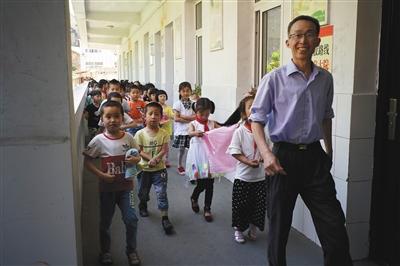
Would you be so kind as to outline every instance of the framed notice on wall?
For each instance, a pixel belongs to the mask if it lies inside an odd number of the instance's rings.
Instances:
[[[210,33],[210,51],[214,51],[216,50],[223,49],[223,1],[221,0],[211,0],[210,3],[210,18],[209,16],[210,22],[210,27],[209,25]]]
[[[328,0],[292,0],[292,18],[294,18],[300,15],[306,15],[311,16],[319,20],[320,25],[324,25],[328,24]]]
[[[320,28],[320,36],[321,41],[319,46],[315,48],[315,49],[314,53],[312,57],[312,62],[313,60],[314,64],[330,72],[332,72],[332,63],[333,53],[332,55],[333,47],[333,25],[328,25]]]

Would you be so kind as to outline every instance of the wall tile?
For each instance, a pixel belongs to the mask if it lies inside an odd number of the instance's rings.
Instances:
[[[348,182],[344,180],[337,178],[334,177],[335,186],[337,194],[337,199],[340,201],[342,209],[346,216],[347,210],[348,192]]]
[[[364,222],[368,222],[370,215],[371,196],[372,184],[372,180],[367,181],[355,182],[348,182],[347,205],[347,220],[349,223]]]
[[[369,236],[368,238],[369,230],[369,223],[349,223],[346,225],[349,237],[350,243],[350,252],[353,260],[357,260],[365,258],[368,256],[369,246]]]
[[[371,94],[366,95],[364,94],[362,95],[353,95],[352,99],[351,110],[351,129],[350,134],[351,138],[373,138],[375,135],[376,99],[376,94],[370,95]]]
[[[346,138],[350,138],[350,128],[352,101],[352,95],[350,94],[337,94],[337,103],[336,122],[335,120],[336,126],[335,125],[336,129],[335,133],[337,137],[338,136]]]
[[[343,180],[347,180],[348,176],[349,153],[349,147],[350,143],[349,139],[338,137],[336,137],[335,144],[335,151],[334,162],[335,160],[334,169],[334,176]]]
[[[333,136],[336,135],[336,124],[337,108],[337,97],[338,97],[335,93],[333,100],[332,106],[335,116],[332,120],[332,134]]]
[[[374,159],[373,161],[374,151],[374,139],[352,139],[350,142],[349,164],[348,175],[350,181],[371,180],[373,173],[373,165]]]

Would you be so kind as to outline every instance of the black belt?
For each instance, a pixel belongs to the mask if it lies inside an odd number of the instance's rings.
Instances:
[[[317,141],[309,144],[296,144],[285,142],[280,142],[274,143],[274,146],[276,146],[280,149],[283,149],[295,151],[303,151],[313,149],[320,147],[320,143],[321,142]]]

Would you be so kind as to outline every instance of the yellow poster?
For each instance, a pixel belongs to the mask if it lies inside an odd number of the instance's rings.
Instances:
[[[311,16],[317,19],[320,23],[320,25],[324,25],[328,23],[327,17],[328,9],[328,0],[292,0],[292,18],[294,18],[300,15],[306,15]]]
[[[319,36],[321,39],[320,46],[316,47],[314,53],[312,57],[312,61],[318,66],[325,69],[330,72],[332,72],[332,60],[333,54],[332,56],[333,46],[333,25],[326,25],[328,26],[321,27]]]

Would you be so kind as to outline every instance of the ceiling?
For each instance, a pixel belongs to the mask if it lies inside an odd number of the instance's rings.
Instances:
[[[70,0],[72,5],[73,10],[70,14],[74,14],[80,36],[81,46],[84,47],[116,47],[120,45],[123,38],[128,37],[131,28],[136,26],[139,27],[143,18],[142,17],[143,11],[149,8],[153,8],[154,4],[159,5],[162,0]]]

